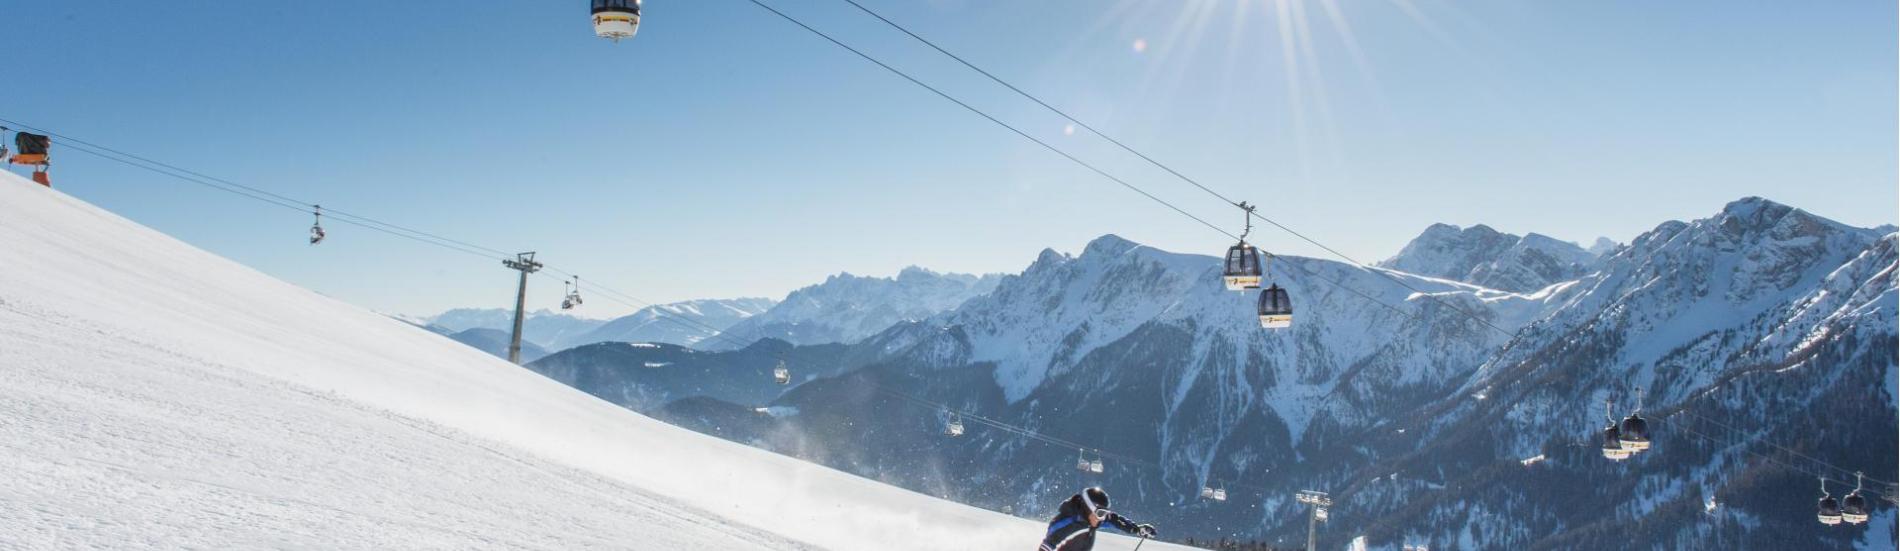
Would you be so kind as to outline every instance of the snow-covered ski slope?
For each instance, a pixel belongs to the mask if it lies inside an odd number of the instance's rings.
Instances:
[[[1031,550],[1042,533],[1040,523],[967,507],[659,423],[399,321],[295,287],[14,175],[0,172],[0,248],[9,260],[0,270],[0,548],[194,548],[875,549]],[[1115,536],[1098,548],[1129,549],[1135,540]]]

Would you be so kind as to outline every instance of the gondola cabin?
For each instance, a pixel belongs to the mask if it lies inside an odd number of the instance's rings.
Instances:
[[[1824,525],[1837,525],[1841,523],[1843,519],[1842,512],[1838,500],[1830,495],[1824,494],[1818,504],[1817,520]]]
[[[631,38],[637,33],[641,14],[641,0],[591,0],[591,10],[593,25],[597,36],[616,41]]]
[[[1602,453],[1604,457],[1613,461],[1621,461],[1629,458],[1633,453],[1623,446],[1620,436],[1620,431],[1616,423],[1613,422],[1603,430]]]
[[[1274,285],[1261,291],[1258,303],[1258,317],[1262,327],[1270,329],[1289,328],[1293,320],[1293,310],[1289,296],[1286,290]]]
[[[1639,415],[1633,414],[1623,421],[1620,437],[1621,442],[1624,448],[1634,453],[1639,453],[1647,450],[1652,446],[1648,434],[1646,420]]]
[[[1844,497],[1841,513],[1841,518],[1845,523],[1858,525],[1868,522],[1869,518],[1866,500],[1858,490]]]
[[[1259,288],[1263,278],[1263,267],[1258,249],[1243,241],[1228,249],[1224,264],[1223,279],[1226,289],[1236,291]]]

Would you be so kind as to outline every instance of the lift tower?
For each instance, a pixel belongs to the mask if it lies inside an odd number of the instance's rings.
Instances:
[[[1327,493],[1303,489],[1296,494],[1296,501],[1310,505],[1309,530],[1307,545],[1307,551],[1316,551],[1316,540],[1317,522],[1326,521],[1328,516],[1327,508],[1333,504]]]
[[[535,252],[518,253],[516,260],[503,260],[504,266],[519,271],[520,275],[516,307],[513,322],[513,330],[508,353],[508,359],[511,363],[520,364],[520,353],[525,311],[525,297],[528,275],[537,271],[544,265],[534,260]]]

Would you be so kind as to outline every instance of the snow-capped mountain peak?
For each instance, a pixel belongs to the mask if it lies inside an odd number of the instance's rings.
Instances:
[[[1519,236],[1503,233],[1481,224],[1466,228],[1440,223],[1430,226],[1392,258],[1379,262],[1379,266],[1415,274],[1471,283],[1486,287],[1521,293],[1530,292],[1583,275],[1597,256],[1575,244],[1535,233]]]

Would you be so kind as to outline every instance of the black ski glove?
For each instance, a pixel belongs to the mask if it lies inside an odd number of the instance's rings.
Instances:
[[[1157,529],[1152,524],[1142,524],[1137,526],[1136,531],[1139,536],[1146,538],[1155,538],[1158,533]]]

